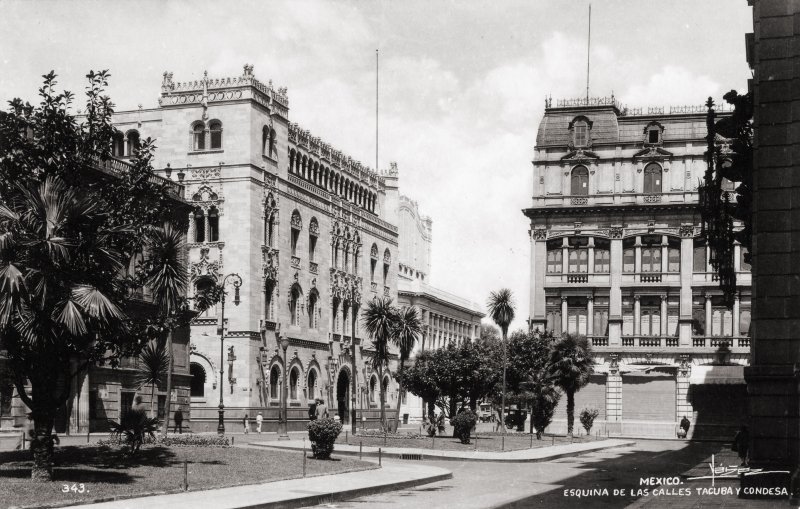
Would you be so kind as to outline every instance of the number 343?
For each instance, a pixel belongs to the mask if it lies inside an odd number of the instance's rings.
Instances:
[[[71,486],[68,484],[63,484],[61,491],[64,493],[72,492],[75,493],[83,493],[87,492],[85,486],[82,482],[81,484],[72,484]]]

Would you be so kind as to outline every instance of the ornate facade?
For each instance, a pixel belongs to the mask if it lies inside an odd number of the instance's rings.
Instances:
[[[398,231],[385,204],[397,201],[397,174],[391,170],[378,174],[290,121],[287,90],[257,81],[249,64],[241,76],[176,83],[171,73],[164,73],[158,109],[118,112],[113,119],[121,134],[118,146],[123,157],[134,141],[150,137],[157,140],[154,164],[167,177],[183,181],[193,209],[189,234],[190,295],[203,285],[226,281],[227,299],[197,319],[191,331],[192,427],[197,431],[214,430],[222,383],[226,422],[238,424],[246,413],[252,418],[262,410],[269,430],[278,420],[284,377],[287,385],[289,429],[304,429],[309,401],[320,396],[345,422],[350,420],[352,376],[356,376],[358,390],[357,407],[368,422],[377,417],[376,377],[363,361],[371,350],[359,317],[364,302],[375,297],[397,297],[397,281]],[[388,374],[382,382],[388,386],[387,405],[393,408],[398,389]],[[278,333],[290,341],[285,360],[279,345]],[[351,343],[356,342],[356,373],[352,373]]]
[[[417,307],[423,323],[423,335],[412,352],[410,362],[414,361],[416,354],[424,349],[440,348],[451,341],[458,343],[465,341],[471,341],[479,337],[481,320],[485,315],[477,305],[465,299],[430,285],[431,266],[432,224],[431,218],[420,213],[417,203],[401,194],[397,208],[397,220],[400,230],[399,268],[398,281],[398,301],[400,305]],[[424,415],[424,406],[421,398],[409,393],[405,393],[399,417],[405,423],[422,421]]]
[[[546,103],[545,114],[538,128],[534,164],[533,206],[523,211],[530,220],[531,257],[530,318],[531,327],[586,335],[592,344],[596,365],[590,384],[576,394],[576,414],[586,405],[599,409],[600,433],[674,437],[677,424],[685,414],[691,421],[694,436],[731,436],[742,422],[746,400],[742,369],[749,362],[750,275],[744,252],[736,245],[736,269],[740,288],[732,309],[725,307],[700,228],[697,187],[705,171],[705,113],[702,107],[626,109],[611,98]],[[555,417],[553,428],[564,428],[564,402]]]

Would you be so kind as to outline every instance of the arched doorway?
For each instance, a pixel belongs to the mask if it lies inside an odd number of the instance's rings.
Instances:
[[[350,382],[348,373],[344,370],[341,370],[337,379],[337,409],[340,420],[344,424],[349,423],[349,403],[350,397],[349,393],[350,389]]]

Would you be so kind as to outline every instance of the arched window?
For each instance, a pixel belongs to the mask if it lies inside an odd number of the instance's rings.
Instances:
[[[384,252],[383,281],[385,287],[388,283],[388,278],[389,270],[391,262],[391,256],[390,252],[387,248]]]
[[[214,207],[210,207],[208,217],[209,231],[208,240],[211,242],[217,242],[219,239],[219,223],[218,210]]]
[[[192,133],[192,144],[193,150],[198,151],[205,150],[205,132],[203,123],[198,122],[193,126]]]
[[[317,240],[319,232],[319,226],[316,218],[312,217],[312,218],[309,224],[309,261],[314,263],[315,259],[315,253]]]
[[[340,240],[336,239],[332,247],[333,253],[333,267],[337,269],[339,268],[339,241]]]
[[[649,163],[644,170],[644,194],[656,194],[662,192],[662,171],[661,166],[656,163]]]
[[[369,397],[369,401],[370,403],[374,403],[376,399],[377,379],[377,377],[373,376],[370,380]]]
[[[204,393],[206,378],[206,373],[204,368],[199,363],[192,362],[190,365],[191,382],[190,383],[190,397],[204,397]]]
[[[277,365],[273,365],[270,371],[270,398],[276,400],[279,398],[279,391],[280,369]]]
[[[371,248],[370,255],[371,260],[370,275],[371,276],[370,281],[373,282],[375,281],[375,274],[378,258],[378,249],[376,244],[373,244]]]
[[[571,173],[571,195],[588,195],[588,190],[589,174],[587,168],[584,166],[576,166]]]
[[[298,400],[298,392],[299,372],[298,367],[293,367],[290,373],[289,381],[290,399],[294,400]]]
[[[317,327],[317,315],[318,295],[316,290],[311,290],[309,297],[308,311],[309,323],[309,328],[313,329]]]
[[[294,210],[291,217],[291,222],[290,226],[291,230],[291,256],[297,256],[297,246],[300,232],[302,228],[302,220],[300,215],[298,211]]]
[[[202,209],[199,208],[195,210],[194,219],[194,237],[195,242],[205,242],[205,215]]]
[[[315,369],[310,369],[308,374],[307,383],[307,399],[310,401],[316,398],[316,392],[317,374]]]
[[[384,396],[385,398],[388,394],[389,380],[389,376],[384,376],[382,384],[382,388]],[[384,401],[384,405],[388,402]]]
[[[112,139],[112,148],[111,146],[112,155],[116,157],[122,157],[126,154],[124,153],[125,145],[124,136],[122,132],[116,131],[115,132]]]
[[[275,140],[275,130],[265,125],[262,129],[262,154],[266,156],[271,157],[274,150]]]
[[[209,123],[210,137],[210,149],[222,149],[222,126],[221,121],[215,120]]]
[[[140,136],[138,132],[134,130],[127,132],[127,150],[126,155],[130,156],[134,155],[136,150],[140,147]]]
[[[299,285],[295,284],[292,288],[291,293],[290,302],[291,324],[294,325],[300,325],[300,301],[302,294]]]

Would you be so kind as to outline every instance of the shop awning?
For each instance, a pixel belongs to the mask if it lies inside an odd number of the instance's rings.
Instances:
[[[745,384],[744,375],[744,366],[692,366],[689,380],[690,384]]]

